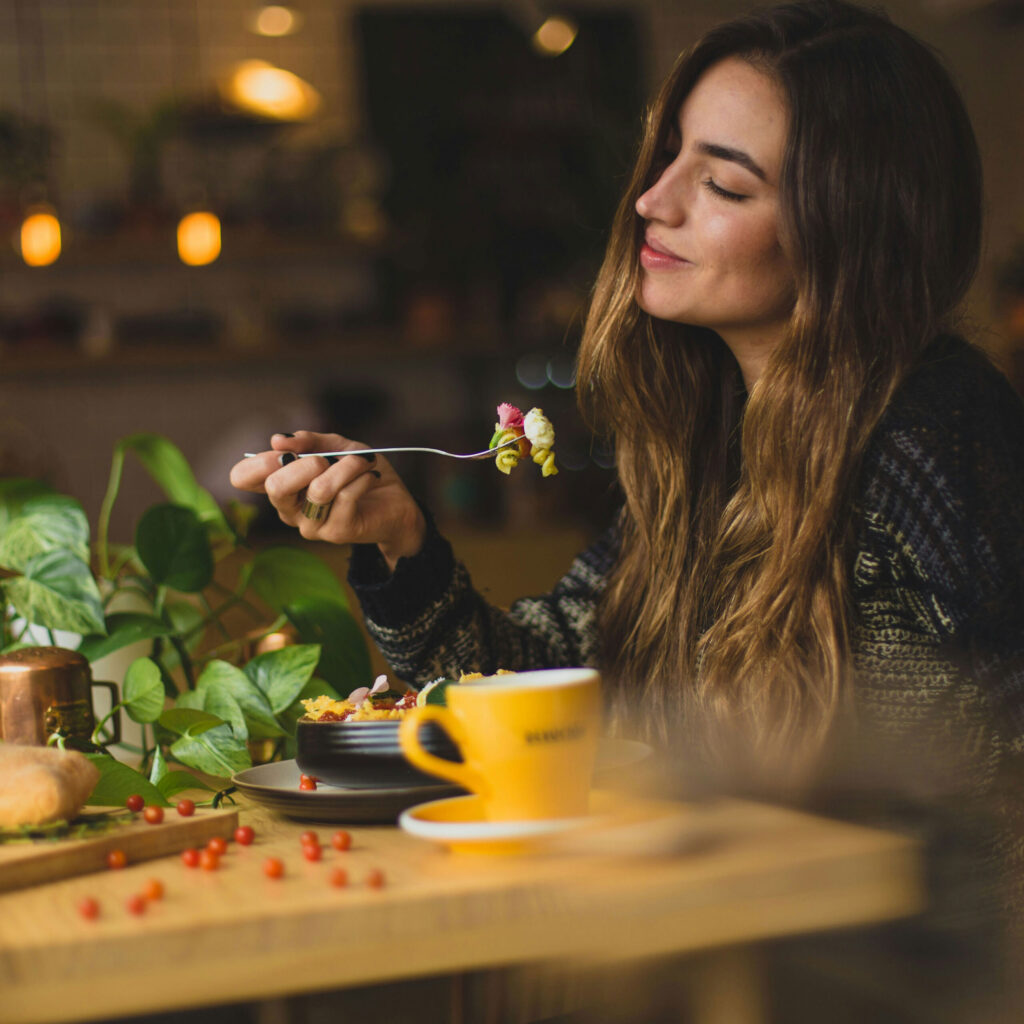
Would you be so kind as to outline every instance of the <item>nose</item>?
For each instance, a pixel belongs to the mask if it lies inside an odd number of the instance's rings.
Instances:
[[[674,180],[673,165],[669,165],[660,174],[653,184],[637,198],[635,205],[636,213],[646,221],[657,220],[671,226],[678,226],[685,218],[683,191],[679,182]]]

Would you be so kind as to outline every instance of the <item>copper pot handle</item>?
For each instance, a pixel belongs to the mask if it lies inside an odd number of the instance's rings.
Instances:
[[[113,733],[111,739],[106,743],[113,744],[117,744],[121,742],[121,712],[119,708],[111,717],[108,724],[112,725],[112,729]],[[92,687],[101,687],[110,689],[111,699],[111,708],[115,707],[120,701],[120,696],[118,687],[116,683],[107,681],[92,681]]]

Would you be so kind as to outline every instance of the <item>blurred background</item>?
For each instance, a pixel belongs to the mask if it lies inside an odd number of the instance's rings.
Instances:
[[[574,550],[604,521],[613,502],[609,452],[579,424],[573,403],[573,357],[589,288],[631,159],[645,103],[677,54],[711,24],[749,6],[721,0],[598,0],[564,5],[556,0],[307,0],[271,7],[252,0],[2,0],[0,21],[0,474],[43,477],[81,501],[95,524],[116,439],[137,431],[162,432],[182,448],[202,481],[222,502],[234,497],[227,470],[243,451],[265,449],[271,431],[333,429],[378,446],[403,442],[472,451],[487,445],[498,401],[544,408],[557,427],[560,476],[545,481],[528,465],[506,479],[487,466],[408,455],[397,467],[447,528],[487,551],[497,533],[535,538],[539,525],[560,538],[555,552],[524,542],[525,566],[503,555],[496,573],[513,594],[537,581],[531,557],[553,578],[566,568],[559,552]],[[900,0],[887,6],[894,18],[943,51],[964,92],[985,157],[989,222],[983,266],[970,302],[974,334],[1021,384],[1024,337],[1024,65],[1022,0]],[[119,540],[156,494],[142,472],[128,470],[111,532]],[[256,529],[271,537],[278,529],[261,501]]]

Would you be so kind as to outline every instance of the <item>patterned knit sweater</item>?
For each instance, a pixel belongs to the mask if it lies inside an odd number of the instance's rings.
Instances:
[[[957,338],[939,339],[893,400],[865,453],[855,502],[850,575],[851,633],[859,768],[886,780],[897,770],[912,775],[907,785],[944,792],[985,790],[1010,763],[1024,759],[1024,404],[984,356]],[[396,675],[416,685],[461,672],[599,664],[596,608],[616,556],[618,538],[613,527],[578,557],[550,594],[518,600],[507,611],[489,605],[473,587],[467,571],[431,524],[423,550],[388,573],[374,546],[354,548],[348,577],[363,607],[367,626]]]

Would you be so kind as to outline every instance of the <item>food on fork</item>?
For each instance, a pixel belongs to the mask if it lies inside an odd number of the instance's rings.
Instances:
[[[497,408],[498,421],[488,448],[493,449],[518,439],[518,444],[502,449],[495,457],[495,463],[498,469],[507,475],[517,466],[520,459],[529,457],[541,467],[542,476],[547,477],[557,474],[553,451],[555,433],[553,426],[540,408],[532,408],[525,415],[516,407],[508,403],[502,403]]]

